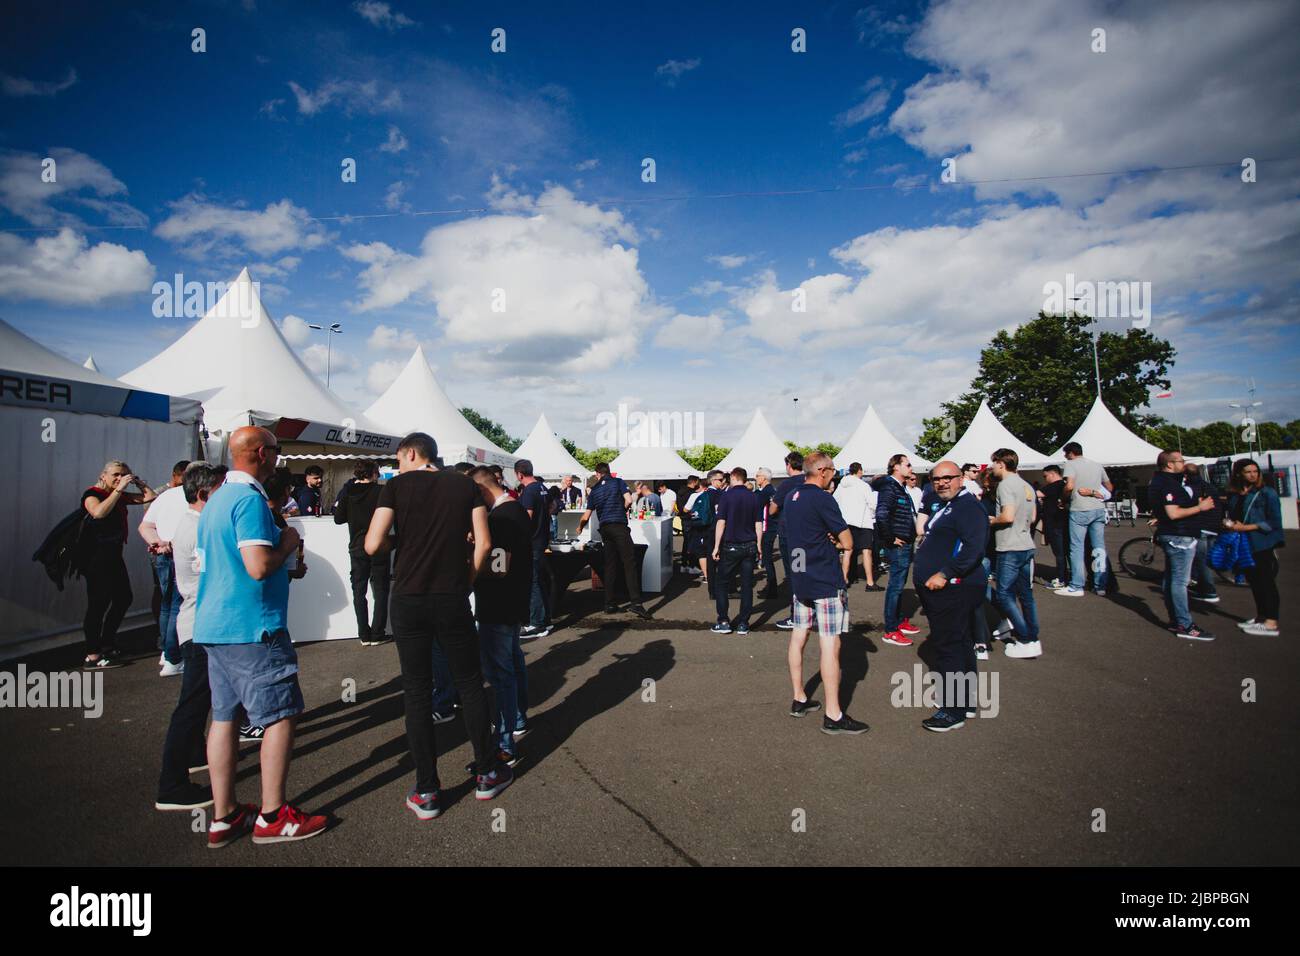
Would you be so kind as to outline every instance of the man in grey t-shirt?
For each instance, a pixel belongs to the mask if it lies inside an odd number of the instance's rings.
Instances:
[[[1054,592],[1063,596],[1083,596],[1085,581],[1085,570],[1090,564],[1093,569],[1094,585],[1099,596],[1105,594],[1107,567],[1104,532],[1106,519],[1105,501],[1114,489],[1102,465],[1083,457],[1082,445],[1071,441],[1062,448],[1067,460],[1062,470],[1066,493],[1069,497],[1069,524],[1071,575],[1069,585]],[[1089,546],[1089,561],[1085,563],[1084,545],[1086,539]]]
[[[996,603],[1012,624],[1012,632],[1004,646],[1006,656],[1013,658],[1034,658],[1042,655],[1035,601],[1032,591],[1033,565],[1036,552],[1030,529],[1035,518],[1037,503],[1033,488],[1017,475],[1018,455],[1014,450],[1003,448],[992,453],[990,466],[993,476],[998,482],[995,501],[997,510],[989,519],[993,530],[996,554]]]

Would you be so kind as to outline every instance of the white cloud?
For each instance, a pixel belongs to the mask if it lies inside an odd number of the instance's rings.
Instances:
[[[196,258],[228,258],[247,250],[264,257],[292,250],[310,250],[322,246],[328,238],[324,228],[310,218],[308,212],[287,199],[268,204],[264,210],[259,211],[210,203],[200,195],[192,194],[170,204],[172,214],[155,228],[155,235],[179,245],[186,254]]]
[[[293,92],[300,115],[314,115],[333,103],[340,104],[348,114],[357,111],[372,114],[401,107],[401,92],[394,88],[381,97],[379,82],[373,79],[364,81],[333,79],[323,84],[313,92],[293,81],[287,83]]]
[[[388,129],[386,142],[379,146],[380,152],[399,153],[407,149],[409,145],[408,141],[397,126],[389,124]]]
[[[291,346],[298,347],[304,346],[311,340],[312,334],[307,321],[295,315],[287,314],[280,322],[281,331],[285,339]]]
[[[323,378],[327,375],[327,363],[332,385],[333,376],[355,370],[359,367],[355,358],[349,353],[339,348],[336,344],[328,347],[323,343],[315,343],[300,351],[300,355],[305,365],[314,373]]]
[[[592,170],[599,166],[599,159],[591,158],[575,164],[574,169],[579,172]]]
[[[108,168],[91,157],[74,149],[56,147],[43,154],[13,151],[0,151],[0,207],[36,226],[83,226],[81,217],[53,206],[54,201],[77,204],[100,214],[112,225],[139,227],[147,226],[147,216],[117,197],[127,195],[127,188]],[[55,182],[43,182],[43,161],[47,158],[54,159]]]
[[[406,361],[391,360],[372,363],[368,368],[366,376],[366,384],[369,391],[377,395],[383,393],[392,383],[405,367]]]
[[[394,12],[388,3],[375,0],[360,0],[352,4],[352,9],[375,27],[385,29],[391,32],[406,27],[416,25],[416,21],[399,12]]]
[[[390,326],[378,324],[372,332],[367,341],[367,347],[373,350],[411,352],[420,344],[417,336],[411,330],[400,330]]]
[[[149,291],[156,271],[144,252],[109,242],[101,242],[91,245],[84,236],[64,227],[55,235],[38,238],[30,243],[14,234],[0,233],[0,298],[37,300],[63,305],[96,305],[112,297]]]
[[[384,195],[384,206],[391,211],[408,212],[414,208],[402,198],[408,188],[407,184],[401,181],[397,181],[390,184]]]
[[[709,256],[708,261],[712,262],[725,269],[734,269],[740,267],[749,261],[750,257],[739,255],[725,255]]]
[[[656,347],[674,349],[693,349],[710,346],[721,338],[725,327],[722,318],[715,314],[697,316],[680,313],[660,326],[654,340]]]
[[[15,97],[52,97],[74,85],[77,81],[78,77],[75,69],[69,68],[66,78],[61,81],[48,81],[32,80],[0,73],[0,88],[6,96]]]
[[[850,127],[861,123],[884,112],[888,105],[891,89],[879,76],[871,80],[862,88],[865,98],[855,106],[835,117],[836,126]]]
[[[692,58],[687,60],[680,60],[671,59],[656,68],[656,76],[665,79],[669,85],[675,85],[676,81],[686,73],[697,69],[701,63],[700,58]]]
[[[365,266],[358,280],[363,293],[356,307],[365,311],[393,306],[411,299],[434,303],[449,342],[479,345],[480,360],[500,371],[525,371],[542,366],[565,371],[603,369],[633,354],[644,328],[661,319],[665,311],[655,303],[639,267],[635,232],[619,213],[578,201],[564,187],[553,186],[536,198],[515,193],[497,181],[488,197],[495,213],[431,228],[415,253],[406,253],[381,242],[352,245],[343,254]],[[505,312],[493,311],[493,304],[504,301]]]

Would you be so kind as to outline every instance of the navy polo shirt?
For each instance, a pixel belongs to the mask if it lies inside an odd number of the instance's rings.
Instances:
[[[770,482],[765,487],[755,490],[754,494],[759,504],[764,525],[764,532],[775,529],[775,524],[773,520],[771,529],[769,529],[769,523],[768,508],[775,494],[775,486]]]
[[[843,573],[839,552],[827,535],[837,535],[848,528],[838,504],[831,494],[811,482],[796,485],[788,494],[783,509],[783,533],[792,555],[791,567],[792,587],[795,596],[805,601],[834,597],[847,586]]]
[[[758,496],[743,485],[731,485],[721,496],[717,504],[717,518],[726,522],[723,532],[723,542],[733,544],[756,543],[755,524],[762,520]]]
[[[785,534],[784,522],[786,497],[795,490],[803,486],[803,475],[796,475],[785,479],[776,490],[773,495],[772,499],[777,505],[778,509],[776,517],[776,522],[778,530],[781,534]]]
[[[629,490],[625,482],[620,478],[610,476],[603,479],[594,486],[588,496],[587,509],[594,513],[600,524],[627,523],[626,507],[624,496]]]

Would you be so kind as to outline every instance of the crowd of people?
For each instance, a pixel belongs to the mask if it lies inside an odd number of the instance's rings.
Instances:
[[[782,596],[776,558],[779,553],[790,611],[776,626],[787,631],[792,718],[823,709],[805,691],[804,658],[808,638],[816,632],[824,694],[823,733],[858,735],[870,729],[844,711],[840,697],[840,638],[850,630],[849,591],[858,576],[872,593],[885,575],[882,642],[907,648],[921,632],[909,615],[908,575],[927,625],[929,661],[943,691],[939,708],[921,723],[936,733],[960,728],[974,712],[976,669],[999,639],[1009,659],[1035,659],[1044,653],[1034,590],[1037,528],[1056,561],[1048,586],[1060,596],[1105,595],[1112,584],[1105,546],[1106,502],[1115,491],[1107,471],[1071,442],[1062,465],[1046,466],[1041,487],[1022,479],[1015,450],[994,449],[987,467],[940,460],[921,486],[906,454],[893,455],[884,475],[869,477],[855,461],[842,474],[828,454],[790,452],[779,486],[766,468],[691,475],[680,495],[665,482],[628,484],[600,462],[585,488],[575,475],[549,486],[520,458],[510,484],[500,466],[462,464],[441,469],[432,436],[408,434],[396,448],[397,474],[381,484],[378,463],[360,460],[330,509],[322,504],[322,470],[313,466],[296,486],[277,466],[280,446],[266,429],[246,426],[230,436],[230,467],[178,461],[168,487],[157,493],[120,461],[110,461],[83,496],[87,549],[81,568],[88,590],[85,669],[108,669],[122,663],[115,636],[133,599],[122,550],[129,538],[128,506],[146,506],[136,529],[148,547],[157,586],[160,674],[183,678],[164,744],[156,807],[167,810],[213,806],[207,845],[220,848],[249,831],[257,844],[301,840],[324,832],[329,821],[286,802],[295,724],[304,707],[288,620],[290,582],[307,574],[301,537],[284,516],[329,514],[346,527],[358,637],[365,647],[393,638],[398,653],[407,738],[416,778],[405,805],[422,821],[441,814],[435,727],[460,718],[475,755],[468,767],[478,800],[491,800],[511,785],[528,724],[528,683],[521,643],[548,635],[553,625],[546,555],[560,510],[580,510],[577,532],[594,522],[603,555],[604,611],[618,614],[620,581],[631,613],[646,620],[630,525],[634,518],[668,515],[681,519],[681,571],[705,584],[715,609],[712,634],[750,634],[756,580],[763,577],[762,601]],[[1283,543],[1280,500],[1253,459],[1234,463],[1226,498],[1174,449],[1160,454],[1148,492],[1155,538],[1167,557],[1162,589],[1172,633],[1192,641],[1213,639],[1191,619],[1191,602],[1218,602],[1209,556],[1216,535],[1239,535],[1239,564],[1256,600],[1257,616],[1239,625],[1249,634],[1278,634],[1277,550]],[[261,742],[261,803],[238,803],[234,772],[240,740]],[[211,786],[194,783],[189,774],[206,768]]]

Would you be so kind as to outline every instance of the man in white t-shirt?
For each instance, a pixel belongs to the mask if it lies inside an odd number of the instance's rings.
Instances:
[[[977,464],[967,463],[962,466],[963,484],[963,490],[975,496],[977,499],[982,498],[983,491],[983,487],[980,481],[980,468]]]
[[[1070,582],[1067,587],[1055,590],[1056,594],[1064,596],[1083,596],[1086,569],[1092,566],[1095,588],[1098,595],[1104,595],[1107,581],[1107,563],[1105,547],[1106,501],[1114,489],[1103,466],[1084,457],[1081,445],[1075,441],[1064,445],[1063,451],[1067,460],[1061,471],[1066,485],[1063,494],[1069,497]],[[1088,545],[1088,554],[1085,559],[1085,538]]]
[[[658,493],[661,501],[663,514],[666,516],[673,516],[676,512],[676,493],[668,485],[665,481],[658,482]]]
[[[190,781],[188,772],[206,767],[204,733],[211,704],[206,649],[192,640],[197,599],[199,572],[195,560],[198,518],[210,495],[224,480],[225,470],[196,461],[185,471],[182,485],[167,492],[180,491],[187,506],[170,532],[170,550],[175,569],[175,585],[181,599],[175,625],[184,665],[180,694],[167,730],[155,808],[161,810],[189,810],[210,806],[213,801],[211,789]]]
[[[877,493],[862,477],[863,467],[858,461],[849,465],[849,473],[842,479],[833,496],[849,529],[853,539],[853,552],[843,552],[842,557],[846,581],[848,581],[854,553],[860,554],[866,578],[866,591],[876,590],[874,575],[874,528]]]
[[[161,677],[178,676],[183,669],[176,631],[176,617],[181,603],[176,589],[171,547],[172,536],[187,506],[181,482],[190,461],[180,461],[174,466],[170,487],[151,502],[137,530],[148,545],[160,595],[160,609],[158,619]]]

